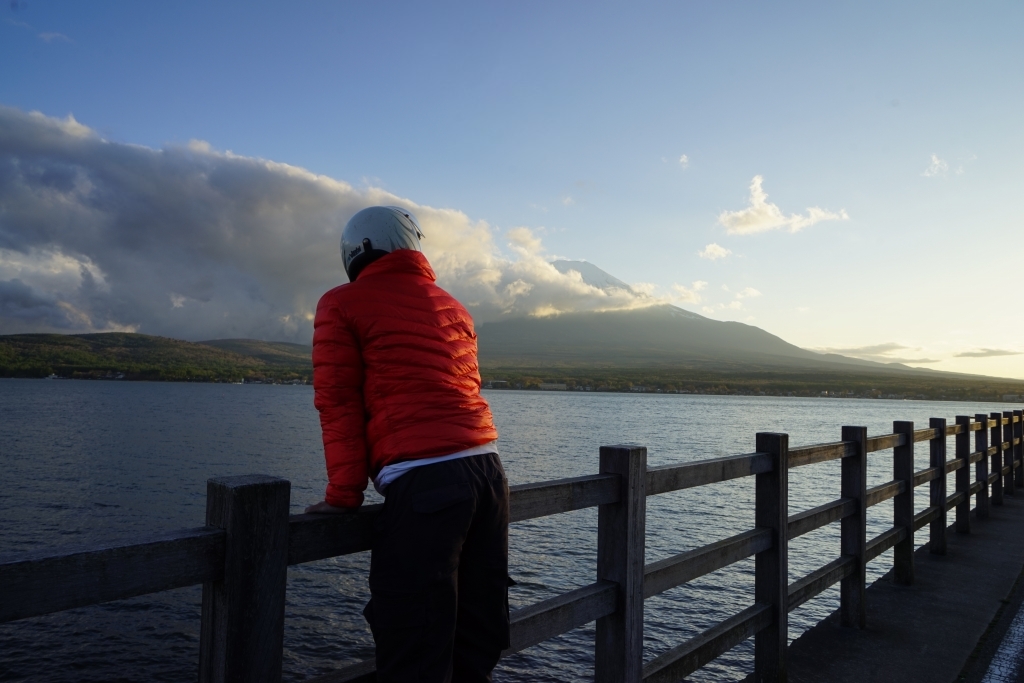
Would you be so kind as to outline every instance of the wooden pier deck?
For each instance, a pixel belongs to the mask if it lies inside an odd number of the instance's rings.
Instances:
[[[866,590],[867,628],[842,628],[838,611],[793,641],[789,650],[789,683],[847,682],[944,683],[981,680],[1002,635],[996,621],[1006,622],[1018,608],[1014,593],[1024,569],[1024,495],[1006,496],[1001,506],[992,506],[990,518],[972,526],[970,534],[956,534],[952,525],[947,530],[947,555],[931,554],[927,545],[915,551],[915,574],[913,586],[896,585],[891,570]],[[1000,614],[1005,605],[1013,613]]]

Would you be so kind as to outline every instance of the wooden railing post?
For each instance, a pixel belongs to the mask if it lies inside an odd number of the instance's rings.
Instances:
[[[988,448],[988,440],[989,432],[987,427],[988,416],[984,414],[975,414],[975,420],[980,424],[980,428],[975,433],[975,451],[981,451],[983,456],[976,464],[976,476],[981,485],[976,498],[976,515],[979,520],[988,518],[990,513],[990,506],[988,476],[988,466],[989,458],[985,453]]]
[[[856,513],[841,519],[841,554],[854,559],[854,572],[841,580],[840,593],[841,602],[840,609],[842,626],[866,627],[865,572],[866,518],[867,446],[867,427],[843,426],[842,431],[842,441],[854,441],[857,445],[857,454],[841,459],[841,497],[855,500]]]
[[[635,446],[608,446],[600,448],[600,473],[620,475],[621,492],[619,503],[599,505],[597,579],[618,583],[618,592],[615,612],[597,620],[595,644],[595,683],[641,683],[643,663],[643,633],[646,491],[646,470],[647,448]]]
[[[203,584],[199,679],[201,683],[275,683],[281,681],[288,543],[290,482],[263,474],[209,479],[207,493],[207,525],[226,530],[226,541],[223,581]]]
[[[1015,495],[1015,484],[1014,469],[1016,465],[1016,460],[1015,456],[1016,450],[1013,444],[1014,436],[1014,416],[1012,411],[1003,411],[1002,418],[1006,420],[1006,424],[1002,426],[1002,435],[1001,440],[1010,444],[1009,448],[1004,451],[1004,456],[1003,460],[1004,466],[1010,466],[1010,471],[1003,477],[1003,484],[1004,492],[1009,495]]]
[[[961,461],[962,465],[956,472],[956,491],[965,495],[956,508],[956,533],[970,534],[971,484],[971,477],[969,456],[971,451],[970,446],[970,433],[969,428],[972,419],[968,416],[955,416],[956,424],[962,427],[962,431],[955,436],[955,456]]]
[[[1013,448],[1015,468],[1014,472],[1015,486],[1024,489],[1024,440]],[[1024,433],[1024,411],[1020,410],[1013,410],[1012,413],[1016,421],[1013,426],[1013,433],[1014,439],[1020,439]]]
[[[903,481],[904,491],[894,497],[894,527],[905,529],[905,538],[894,546],[894,582],[899,585],[912,585],[914,578],[914,480],[914,423],[910,421],[894,421],[893,432],[904,436],[904,445],[894,447],[894,480]]]
[[[1000,412],[992,412],[990,417],[994,424],[990,427],[990,447],[996,447],[996,451],[992,457],[991,472],[998,475],[992,484],[991,493],[991,503],[995,506],[1001,506],[1003,503],[1003,488],[1002,465],[1003,461],[1002,448],[1002,429],[1001,420],[1002,416]]]
[[[771,530],[773,537],[772,547],[755,555],[755,602],[772,606],[771,624],[755,634],[755,683],[783,683],[787,680],[788,592],[788,434],[758,433],[756,437],[756,452],[771,454],[773,466],[770,472],[755,474],[755,527]]]
[[[929,550],[931,554],[946,555],[946,538],[947,514],[945,505],[947,493],[947,476],[945,471],[946,459],[946,418],[930,418],[929,427],[937,430],[937,435],[929,441],[930,467],[939,467],[942,475],[930,482],[930,506],[939,508],[940,512],[938,517],[930,523]]]

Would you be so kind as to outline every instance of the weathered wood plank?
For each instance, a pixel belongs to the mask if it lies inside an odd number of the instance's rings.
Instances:
[[[854,574],[856,570],[856,558],[849,556],[843,556],[822,567],[790,585],[789,590],[788,609],[792,611],[819,594],[837,582]]]
[[[1012,411],[1003,411],[1003,425],[1002,430],[1003,452],[1004,474],[1003,488],[1004,493],[1012,496],[1015,495],[1015,481],[1013,475],[1013,467],[1015,462],[1014,451],[1014,432],[1013,415]]]
[[[1003,451],[1004,447],[1002,435],[1002,415],[998,412],[991,412],[990,444],[994,450],[991,462],[991,473],[997,476],[991,481],[991,505],[998,506],[1004,505],[1004,492],[1002,475],[1003,467]]]
[[[858,505],[855,499],[841,498],[791,516],[788,523],[788,539],[793,539],[846,517],[857,513]]]
[[[958,435],[965,432],[965,428],[961,425],[957,423],[958,424],[951,424],[947,425],[946,432],[947,436],[951,436]]]
[[[914,473],[913,478],[913,484],[915,488],[925,483],[942,478],[945,474],[944,467],[937,467],[933,466]]]
[[[906,529],[902,527],[894,527],[880,534],[873,539],[867,542],[865,553],[866,561],[870,562],[886,551],[905,539],[907,535]]]
[[[502,653],[503,657],[519,651],[614,613],[618,589],[614,582],[600,581],[595,583],[514,611],[510,614],[511,626],[511,647]]]
[[[603,504],[618,502],[620,491],[618,477],[614,475],[592,475],[581,477],[519,485],[510,487],[510,522],[516,522],[593,507]]]
[[[200,634],[199,683],[278,683],[282,676],[289,524],[290,481],[260,474],[208,479],[206,523],[226,531],[223,577],[219,580],[204,583]]]
[[[917,442],[933,440],[940,436],[940,434],[936,432],[936,429],[930,426],[929,428],[922,429],[914,431],[914,441]]]
[[[840,596],[840,621],[843,626],[857,626],[864,629],[866,622],[866,512],[868,504],[867,483],[867,427],[843,426],[842,439],[854,441],[858,446],[857,457],[843,459],[841,473],[841,496],[855,502],[855,513],[843,519],[841,528],[840,545],[842,557],[850,561],[850,572],[841,577]]]
[[[788,544],[787,540],[788,522],[788,435],[781,433],[757,433],[755,451],[772,454],[773,462],[772,471],[756,475],[755,486],[755,520],[757,528],[770,530],[773,538],[772,547],[755,554],[755,602],[772,606],[771,624],[756,633],[754,647],[754,676],[757,681],[785,681],[787,677],[786,657],[787,653],[788,613],[786,606],[788,595]]]
[[[766,628],[772,623],[772,606],[764,604],[755,604],[694,638],[660,655],[644,666],[643,673],[643,683],[676,683],[742,642]]]
[[[893,457],[893,479],[905,482],[906,490],[894,497],[893,508],[894,521],[893,526],[905,529],[907,536],[894,546],[893,563],[893,581],[898,585],[912,585],[914,578],[914,443],[912,438],[915,424],[911,421],[894,421],[893,426],[894,433],[901,433],[907,435],[907,441],[904,445],[894,448]]]
[[[962,427],[963,431],[957,434],[955,441],[955,449],[956,461],[962,465],[957,471],[956,478],[956,491],[964,497],[957,503],[955,528],[957,533],[966,534],[970,533],[971,477],[970,465],[971,461],[970,444],[970,431],[971,417],[958,414],[955,419],[958,426]]]
[[[766,529],[755,529],[652,563],[645,568],[644,581],[644,598],[650,597],[717,570],[762,551],[770,548],[773,541],[771,532]]]
[[[941,517],[943,507],[941,506],[930,506],[914,516],[913,523],[913,528],[915,531],[927,525],[931,522]]]
[[[945,467],[945,472],[948,474],[966,467],[966,463],[958,457],[954,457],[954,458],[947,461]]]
[[[984,485],[983,482],[979,482],[975,481],[977,482],[972,483],[969,489],[970,495],[975,495],[979,493],[982,489]]]
[[[87,549],[64,549],[44,551],[23,557],[0,560],[0,623],[187,586],[220,579],[223,571],[225,534],[222,530],[204,527],[159,534]]]
[[[866,506],[870,507],[892,498],[905,491],[906,483],[903,481],[895,481],[895,480],[871,488],[866,491]]]
[[[868,438],[867,447],[867,452],[871,453],[881,450],[885,450],[903,445],[906,438],[904,434],[891,434],[878,436]]]
[[[352,512],[345,514],[308,514],[292,515],[289,519],[289,539],[288,565],[293,565],[370,550],[372,540],[374,522],[382,509],[382,504],[363,506]]]
[[[947,497],[944,505],[947,511],[957,506],[963,502],[966,498],[965,492],[957,492],[952,494]]]
[[[291,565],[370,550],[372,540],[374,522],[383,505],[364,505],[355,512],[339,515],[295,515],[290,518],[288,563]],[[617,502],[620,488],[618,477],[614,475],[591,475],[581,477],[519,485],[510,488],[510,521],[514,522]]]
[[[717,458],[687,463],[652,467],[648,469],[647,480],[647,495],[654,495],[711,484],[762,473],[770,470],[771,461],[767,454],[759,453],[751,453]]]
[[[600,450],[600,473],[617,475],[620,479],[620,501],[599,506],[598,521],[597,575],[598,581],[611,581],[619,585],[615,611],[597,620],[595,643],[595,683],[639,683],[642,678],[643,650],[643,599],[646,504],[646,471],[647,449],[639,446],[602,446]]]
[[[929,454],[931,469],[936,472],[936,476],[931,479],[929,487],[929,497],[930,505],[938,510],[938,514],[931,522],[929,529],[929,553],[940,555],[946,555],[946,530],[947,524],[946,509],[946,487],[947,483],[946,468],[946,420],[942,418],[930,418],[929,426],[935,429],[936,435],[929,443]]]
[[[1024,411],[1020,410],[1014,410],[1013,412],[1016,420],[1013,431],[1014,437],[1014,448],[1013,455],[1016,466],[1015,475],[1015,487],[1018,489],[1024,489]]]
[[[855,454],[855,445],[848,442],[839,442],[810,445],[791,449],[789,453],[789,469],[793,468],[847,457]]]

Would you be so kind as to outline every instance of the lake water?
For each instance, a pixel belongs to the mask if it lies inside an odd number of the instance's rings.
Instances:
[[[325,481],[319,425],[310,387],[25,380],[0,380],[0,554],[9,559],[44,549],[203,525],[208,477],[264,472],[291,480],[293,513],[321,499]],[[599,446],[634,442],[648,447],[650,466],[753,451],[756,431],[789,432],[791,446],[839,440],[841,424],[865,425],[871,435],[892,432],[892,420],[911,420],[926,428],[928,418],[1010,409],[1007,404],[824,399],[487,391],[499,430],[501,456],[512,484],[596,473]],[[0,625],[0,681],[182,681],[196,678],[201,588],[193,587]],[[368,553],[292,567],[289,571],[285,635],[285,680],[298,681],[374,655],[372,639],[360,613],[367,598]],[[518,583],[509,594],[514,609],[594,581],[596,552],[596,509],[514,524],[511,530],[510,573]],[[753,478],[649,498],[647,563],[753,528]],[[645,646],[647,660],[752,604],[752,558],[646,601]],[[592,679],[594,629],[592,624],[501,661],[495,681],[563,681]],[[839,497],[838,461],[796,469],[790,474],[790,514]],[[832,525],[790,542],[791,582],[839,556],[838,525]],[[740,680],[752,668],[752,646],[748,641],[693,676],[694,681]],[[838,607],[835,587],[791,614],[792,638]],[[891,450],[869,455],[869,487],[891,479]],[[891,501],[869,509],[869,537],[891,526],[892,508]],[[871,581],[891,567],[891,551],[868,566]],[[918,470],[927,466],[927,448],[917,448]],[[926,486],[917,490],[917,508],[927,506]]]

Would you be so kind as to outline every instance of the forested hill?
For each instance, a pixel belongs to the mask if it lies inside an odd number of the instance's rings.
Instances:
[[[100,333],[82,335],[28,334],[0,336],[0,377],[46,377],[52,375],[71,378],[119,379],[182,381],[310,381],[312,373],[311,348],[304,345],[253,340],[217,340],[196,343],[169,338],[129,333]]]
[[[705,341],[704,320],[679,320],[676,314],[658,322],[665,312],[651,311],[643,315],[629,314],[625,332],[615,332],[617,317],[568,317],[553,321],[488,324],[480,327],[481,374],[485,382],[509,388],[534,389],[544,385],[595,391],[633,391],[679,393],[878,397],[992,401],[1008,394],[1024,395],[1024,381],[929,371],[812,354],[775,338],[759,344],[763,330],[736,328],[730,339],[716,346]],[[312,379],[311,349],[309,345],[242,339],[228,339],[194,342],[132,333],[102,333],[81,335],[29,334],[0,336],[0,377],[57,377],[87,379],[221,382],[307,383]],[[605,349],[598,350],[592,341],[603,338]]]

